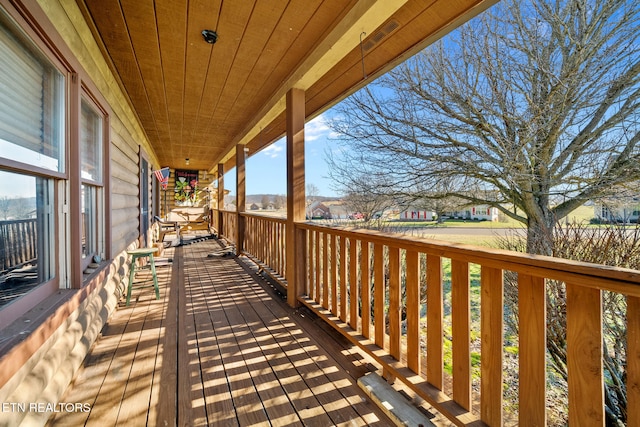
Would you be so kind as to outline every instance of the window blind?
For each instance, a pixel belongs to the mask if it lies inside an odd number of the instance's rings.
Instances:
[[[1,156],[32,164],[39,164],[37,157],[42,156],[55,160],[46,163],[54,165],[55,169],[61,169],[61,158],[63,127],[63,76],[27,42],[22,40],[8,25],[0,13],[0,88],[0,139],[27,150],[12,150],[11,154],[2,149]]]

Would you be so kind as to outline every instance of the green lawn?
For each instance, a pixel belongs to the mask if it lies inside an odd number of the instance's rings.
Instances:
[[[477,246],[496,247],[496,237],[492,236],[478,236],[470,235],[463,230],[467,228],[500,229],[524,229],[525,225],[519,222],[501,215],[501,220],[492,222],[488,221],[481,221],[450,219],[440,224],[433,221],[411,221],[389,220],[384,223],[384,228],[391,232],[396,231],[403,234],[416,235],[430,239],[443,241],[451,243],[459,243]],[[594,211],[592,206],[582,206],[570,214],[566,219],[570,222],[581,222],[588,223],[594,216]],[[453,229],[451,233],[443,234],[430,234],[429,230],[435,228],[449,228]]]
[[[410,228],[433,227],[460,227],[467,228],[471,227],[476,228],[525,228],[524,224],[501,214],[499,221],[488,221],[449,219],[439,225],[436,221],[416,221],[388,220],[385,224],[390,227],[403,227]],[[570,222],[589,222],[594,216],[594,210],[593,206],[581,206],[572,212],[566,219]]]

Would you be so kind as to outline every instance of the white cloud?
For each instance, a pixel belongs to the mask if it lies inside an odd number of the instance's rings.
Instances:
[[[317,140],[322,138],[333,137],[336,135],[327,124],[327,117],[325,114],[321,114],[321,115],[310,121],[305,124],[305,141],[309,142]]]
[[[323,114],[310,121],[305,124],[305,142],[310,142],[337,136],[327,124],[327,116]],[[286,145],[286,138],[283,138],[259,151],[259,154],[271,159],[277,158],[284,154]],[[317,149],[313,155],[317,155]]]
[[[281,141],[276,141],[278,142],[272,144],[260,151],[260,154],[270,158],[275,158],[279,157],[280,153],[284,151],[284,143]]]

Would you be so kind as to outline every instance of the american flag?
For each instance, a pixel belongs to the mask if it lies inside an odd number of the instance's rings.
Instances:
[[[159,170],[155,170],[154,173],[161,185],[163,190],[166,190],[168,186],[168,181],[170,173],[170,167],[166,167]]]

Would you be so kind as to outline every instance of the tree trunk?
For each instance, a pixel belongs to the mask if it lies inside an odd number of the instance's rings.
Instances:
[[[527,227],[527,252],[532,254],[553,256],[553,241],[555,220],[551,211],[543,208],[541,214],[533,217],[533,215],[528,218]]]

